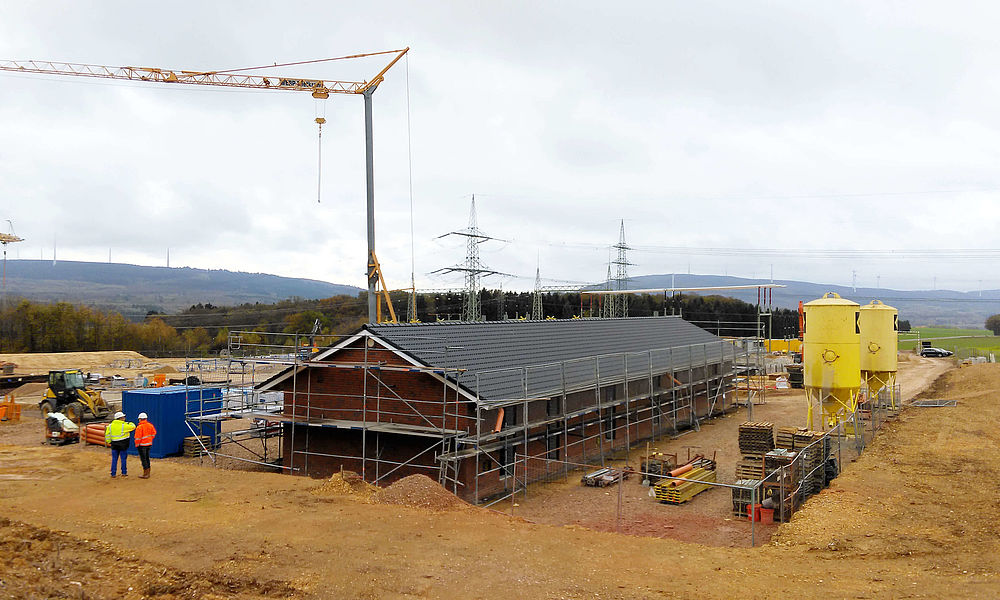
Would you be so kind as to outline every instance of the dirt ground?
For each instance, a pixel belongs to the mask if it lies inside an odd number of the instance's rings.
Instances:
[[[754,548],[722,548],[675,540],[592,531],[577,525],[562,526],[534,523],[493,511],[459,505],[439,511],[376,503],[354,492],[316,492],[324,483],[299,477],[208,468],[157,460],[150,480],[108,478],[108,451],[95,448],[41,446],[15,435],[16,426],[0,429],[0,598],[455,598],[1000,598],[1000,542],[994,522],[1000,505],[996,481],[1000,480],[1000,405],[994,399],[1000,383],[1000,365],[986,364],[947,371],[924,396],[959,400],[951,408],[908,408],[884,429],[863,455],[776,532],[772,543]],[[945,361],[913,361],[932,378]]]
[[[669,538],[715,546],[742,547],[768,541],[779,525],[754,523],[752,535],[749,520],[732,518],[732,491],[724,488],[708,489],[683,505],[665,505],[648,496],[650,489],[641,485],[641,477],[629,478],[622,487],[620,514],[618,507],[619,491],[616,486],[605,488],[583,487],[580,482],[581,471],[572,471],[565,479],[529,486],[526,496],[518,495],[513,503],[497,504],[496,509],[523,517],[533,522],[557,525],[574,525],[604,531],[637,535]],[[717,480],[721,483],[734,483],[736,463],[741,459],[737,443],[739,425],[748,420],[748,409],[743,407],[722,417],[706,421],[699,431],[690,430],[677,437],[665,437],[650,443],[649,450],[677,455],[681,463],[697,453],[717,460]],[[803,389],[767,390],[763,403],[752,406],[752,420],[772,422],[776,426],[805,426],[808,407]],[[946,369],[951,366],[951,362],[913,357],[898,364],[902,398],[908,400],[927,387]],[[646,450],[645,445],[630,452],[627,459],[607,461],[606,465],[639,467]],[[853,461],[857,455],[851,443],[844,442],[842,455],[845,463]]]

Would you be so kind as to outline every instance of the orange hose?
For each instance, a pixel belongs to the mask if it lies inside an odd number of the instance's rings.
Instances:
[[[501,431],[504,415],[504,408],[500,407],[498,414],[497,419],[493,433],[497,433]]]

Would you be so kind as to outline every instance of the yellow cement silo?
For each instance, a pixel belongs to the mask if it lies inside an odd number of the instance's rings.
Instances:
[[[842,298],[836,293],[827,293],[821,298],[804,304],[805,323],[803,335],[803,371],[804,385],[809,403],[807,427],[813,428],[813,407],[818,404],[822,411],[822,426],[832,428],[845,421],[855,412],[861,380],[860,369],[860,341],[859,304]]]
[[[867,388],[869,397],[875,399],[882,390],[887,390],[889,405],[895,409],[895,378],[898,366],[897,354],[898,348],[898,310],[875,299],[871,303],[860,308],[860,359],[861,377]]]

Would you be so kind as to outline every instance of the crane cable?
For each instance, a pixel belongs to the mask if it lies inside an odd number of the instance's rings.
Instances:
[[[406,112],[407,120],[407,151],[410,219],[411,249],[411,291],[408,309],[408,321],[417,321],[416,300],[415,272],[414,215],[413,190],[412,165],[411,123],[410,118],[410,95],[409,72],[409,52],[404,56],[405,64]]]
[[[326,123],[325,114],[325,103],[321,105],[323,108],[322,112],[323,116],[320,116],[319,104],[321,100],[315,98],[314,105],[315,122],[318,124],[318,152],[317,175],[317,204],[321,203],[322,165],[322,126]]]

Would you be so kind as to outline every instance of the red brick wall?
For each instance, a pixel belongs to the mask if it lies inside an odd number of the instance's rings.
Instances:
[[[282,384],[286,397],[285,414],[311,418],[393,423],[464,430],[475,434],[475,407],[463,399],[456,405],[456,392],[450,389],[445,400],[444,383],[426,372],[371,371],[365,391],[365,371],[359,368],[313,367],[296,376],[294,398],[291,378]],[[429,450],[434,438],[395,434],[368,432],[365,437],[366,460],[362,463],[362,432],[353,429],[298,426],[295,431],[295,455],[290,454],[294,440],[286,428],[283,451],[285,466],[293,466],[310,476],[325,477],[342,469],[363,473],[369,482],[397,467],[390,463],[413,462],[379,481],[380,486],[416,472],[437,479],[439,447]],[[559,435],[559,449],[550,458],[586,464],[608,453],[654,435],[650,400],[630,403],[631,413],[626,435],[624,406],[604,408],[599,417],[596,409],[568,421],[568,437],[560,421],[548,430]],[[509,491],[515,481],[496,465],[503,461],[504,451],[497,450],[460,462],[458,496],[471,501],[499,496]],[[356,347],[343,349],[325,361],[340,363],[382,362],[387,365],[408,366],[401,358],[379,345],[365,350],[361,340]],[[516,454],[546,457],[549,451],[545,437],[529,441],[526,451],[522,434],[508,439]],[[561,463],[533,459],[528,466],[529,481],[563,470]],[[594,400],[593,390],[568,395],[567,406],[571,412]],[[481,433],[493,431],[499,410],[481,410]],[[706,416],[709,403],[703,386],[699,386],[694,409],[698,416]],[[662,400],[665,412],[669,410],[669,390],[676,383],[667,375],[654,382],[666,389]],[[546,400],[529,403],[529,413],[533,419],[546,417]],[[642,394],[648,389],[648,379],[629,383],[632,394]],[[517,413],[517,424],[524,423],[524,406],[506,410]],[[677,413],[677,421],[684,426],[690,417],[688,409]],[[671,429],[670,415],[665,413],[659,432]],[[529,438],[546,433],[545,426],[530,429]],[[607,436],[608,421],[614,420],[615,436]],[[519,482],[525,476],[523,463],[516,468]],[[682,382],[689,378],[686,370],[674,374]],[[602,400],[607,402],[612,396],[609,390],[602,390]],[[619,384],[616,397],[624,393]],[[478,471],[478,499],[475,491]],[[449,415],[445,421],[445,401]],[[701,375],[694,368],[696,380]]]
[[[414,474],[422,474],[438,480],[438,464],[435,459],[438,448],[423,452],[436,442],[433,438],[380,433],[368,431],[362,444],[362,431],[321,427],[296,426],[294,437],[288,426],[283,437],[283,466],[295,468],[294,473],[320,478],[326,478],[343,469],[361,474],[370,482],[378,481],[379,486],[386,486],[403,477]],[[293,443],[296,451],[293,457],[290,452]],[[395,464],[410,462],[405,467]],[[366,449],[363,462],[362,448]]]
[[[369,370],[367,378],[365,369],[336,367],[308,367],[294,378],[284,381],[278,388],[285,392],[285,415],[311,418],[394,423],[427,427],[444,427],[448,429],[475,430],[474,408],[463,396],[457,396],[453,388],[446,390],[443,382],[426,372],[409,372],[385,370]],[[380,347],[374,347],[365,352],[363,348],[345,348],[322,362],[343,364],[380,362],[394,366],[409,366],[395,354]]]

